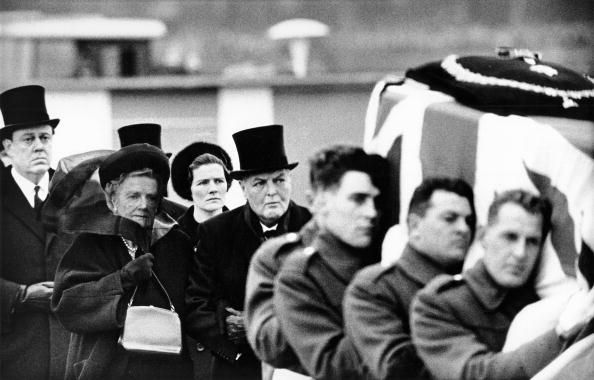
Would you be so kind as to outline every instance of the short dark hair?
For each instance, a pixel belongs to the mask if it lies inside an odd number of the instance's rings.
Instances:
[[[310,184],[313,190],[326,189],[338,186],[345,172],[350,171],[360,171],[369,175],[372,182],[382,192],[386,189],[388,168],[386,160],[379,155],[366,153],[362,148],[348,145],[334,145],[319,151],[309,158],[309,163],[310,169],[309,174]]]
[[[471,209],[471,217],[469,223],[473,238],[476,228],[476,213],[474,203],[474,195],[472,187],[465,181],[459,178],[445,177],[428,177],[415,189],[409,203],[408,215],[414,214],[423,217],[430,205],[429,202],[434,192],[438,190],[454,193],[462,197],[467,199]]]
[[[509,190],[496,195],[488,210],[487,221],[488,225],[492,225],[497,220],[498,214],[503,205],[510,203],[516,204],[521,207],[530,214],[535,215],[540,215],[542,222],[541,230],[542,234],[542,244],[551,228],[552,205],[547,199],[524,190],[518,189],[513,190]]]
[[[196,157],[188,167],[188,177],[190,184],[193,182],[193,171],[198,168],[204,165],[211,164],[216,164],[220,165],[223,169],[225,179],[227,183],[227,191],[230,188],[232,181],[229,170],[221,159],[209,153],[205,153]]]

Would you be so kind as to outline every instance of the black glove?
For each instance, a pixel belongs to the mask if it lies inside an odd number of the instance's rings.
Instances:
[[[54,281],[47,281],[45,282],[36,283],[28,285],[22,293],[22,297],[20,300],[20,306],[18,307],[18,311],[35,311],[50,312],[50,303],[54,287]]]
[[[129,262],[123,267],[121,271],[122,281],[122,286],[127,287],[136,286],[149,279],[151,275],[151,271],[153,266],[154,256],[150,253],[146,253],[142,255]]]

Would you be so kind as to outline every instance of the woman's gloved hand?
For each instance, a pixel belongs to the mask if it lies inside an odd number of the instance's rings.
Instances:
[[[151,271],[153,266],[154,256],[150,253],[146,253],[142,255],[129,262],[121,269],[122,282],[123,287],[136,286],[149,279],[151,275]]]

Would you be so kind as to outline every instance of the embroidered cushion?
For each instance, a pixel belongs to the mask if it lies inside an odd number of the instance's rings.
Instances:
[[[431,89],[443,92],[452,96],[461,103],[474,108],[503,115],[515,114],[522,115],[541,115],[588,120],[594,120],[594,82],[592,78],[556,64],[540,61],[539,57],[525,55],[508,58],[479,56],[460,57],[451,55],[440,61],[433,62],[408,70],[405,76],[428,85]]]

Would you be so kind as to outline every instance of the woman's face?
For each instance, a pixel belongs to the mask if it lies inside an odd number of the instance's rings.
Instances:
[[[145,228],[152,228],[153,223],[159,203],[158,187],[156,179],[145,176],[134,176],[126,178],[118,187],[112,199],[114,214],[133,220]]]
[[[194,206],[199,209],[209,212],[217,211],[223,208],[227,191],[227,184],[222,166],[214,163],[212,164],[206,164],[194,169],[192,173],[193,177],[191,185],[191,190]]]

